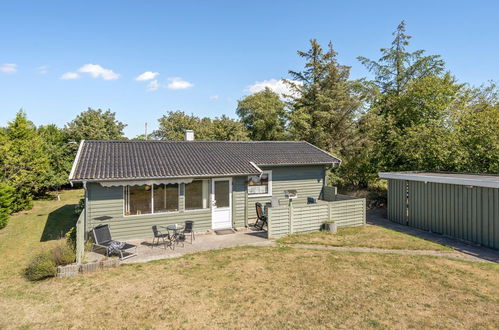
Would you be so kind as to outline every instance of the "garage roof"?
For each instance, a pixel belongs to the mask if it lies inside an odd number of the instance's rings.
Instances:
[[[380,172],[379,177],[383,179],[395,179],[413,181],[428,182],[452,184],[494,188],[499,188],[499,175],[489,174],[477,174],[461,173],[435,172],[415,171],[413,172]]]

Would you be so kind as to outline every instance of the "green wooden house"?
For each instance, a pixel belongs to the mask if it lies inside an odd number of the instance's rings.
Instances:
[[[145,238],[151,235],[151,226],[172,224],[192,220],[196,231],[202,231],[245,227],[256,219],[255,202],[267,203],[272,197],[285,198],[285,190],[297,190],[298,196],[294,203],[305,204],[308,196],[318,200],[323,192],[327,170],[340,164],[339,159],[306,142],[284,141],[257,142],[205,141],[81,141],[69,179],[71,183],[81,182],[85,190],[85,209],[80,227],[87,233],[98,224],[109,224],[115,239]]]

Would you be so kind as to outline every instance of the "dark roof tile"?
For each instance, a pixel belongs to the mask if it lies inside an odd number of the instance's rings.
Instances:
[[[312,165],[340,163],[340,160],[306,142],[282,141],[243,142],[220,141],[83,141],[76,159],[69,180],[95,180],[178,177],[207,176],[242,175],[258,173],[257,169],[249,162],[253,162],[257,165]]]

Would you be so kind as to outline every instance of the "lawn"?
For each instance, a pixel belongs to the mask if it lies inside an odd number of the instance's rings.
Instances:
[[[307,234],[295,234],[279,239],[278,242],[285,244],[311,244],[342,247],[361,247],[391,249],[424,250],[448,251],[453,249],[448,247],[429,241],[392,230],[377,226],[368,226],[339,228],[338,232],[335,234],[325,231]]]
[[[11,217],[7,226],[0,231],[0,283],[18,277],[23,267],[27,264],[31,257],[43,248],[48,248],[54,244],[60,238],[75,224],[78,216],[74,214],[74,209],[83,194],[83,190],[67,190],[62,192],[60,201],[49,198],[42,200],[35,201],[34,206],[31,210],[21,212]]]
[[[64,192],[62,201],[38,201],[32,211],[12,217],[8,227],[0,232],[0,254],[9,256],[0,260],[1,277],[0,286],[0,328],[70,328],[163,328],[167,327],[186,328],[379,328],[384,327],[409,328],[437,327],[442,328],[499,328],[499,266],[495,264],[474,263],[434,257],[341,252],[294,249],[286,247],[244,247],[199,253],[179,258],[125,266],[103,272],[89,274],[63,279],[54,279],[33,283],[24,280],[20,274],[29,257],[40,247],[52,244],[53,240],[39,241],[45,232],[55,238],[58,231],[73,222],[69,208],[60,209],[67,203],[77,203],[79,192]],[[48,217],[56,210],[64,211],[69,220],[55,221],[51,230],[44,230]]]

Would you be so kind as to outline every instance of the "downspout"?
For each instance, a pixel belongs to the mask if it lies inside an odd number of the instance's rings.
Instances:
[[[83,181],[84,195],[85,204],[84,213],[84,227],[83,225],[84,230],[84,234],[85,240],[88,240],[88,232],[87,228],[88,220],[88,198],[87,181]]]

